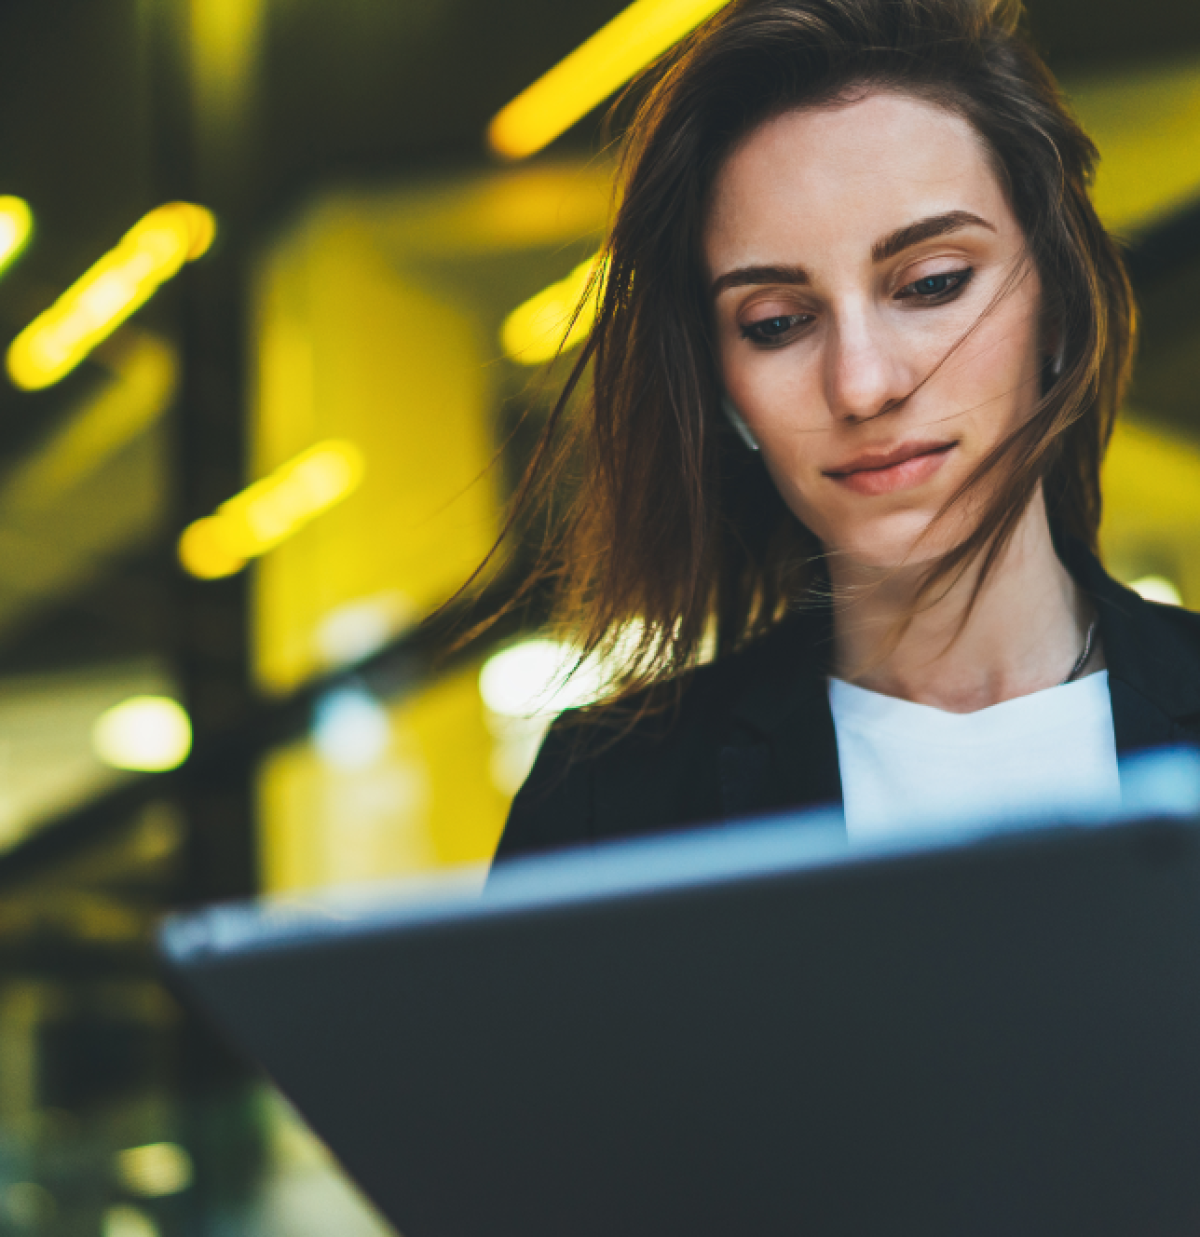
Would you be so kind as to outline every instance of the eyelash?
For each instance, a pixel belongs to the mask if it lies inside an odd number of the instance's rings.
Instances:
[[[897,300],[913,300],[928,306],[936,306],[952,300],[967,285],[974,273],[973,267],[924,277],[901,288],[895,295]],[[780,346],[787,341],[788,334],[796,329],[797,325],[811,322],[814,316],[807,314],[774,316],[760,321],[741,325],[739,331],[741,337],[760,347],[768,348]],[[944,285],[933,291],[918,291],[919,285],[940,282]],[[785,324],[776,335],[764,334],[764,329],[774,324]]]
[[[739,329],[741,337],[760,347],[776,347],[786,341],[786,336],[802,320],[809,322],[813,320],[813,315],[796,315],[776,316],[756,322],[741,325]],[[777,335],[763,334],[764,330],[772,324],[785,324]]]
[[[900,289],[896,295],[898,299],[910,299],[914,297],[928,304],[937,304],[949,299],[966,285],[974,273],[973,268],[965,268],[960,270],[940,273],[920,279]],[[920,284],[936,282],[939,281],[951,281],[948,287],[943,287],[939,291],[923,293],[915,291]]]

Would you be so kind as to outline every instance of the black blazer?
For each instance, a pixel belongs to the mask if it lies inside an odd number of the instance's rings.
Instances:
[[[809,612],[797,615],[741,653],[700,668],[689,676],[679,707],[644,719],[624,734],[619,723],[561,717],[551,729],[527,781],[516,796],[497,853],[498,861],[518,854],[820,805],[842,803],[837,747],[821,653],[830,640],[828,614]],[[1108,673],[1118,757],[1159,745],[1200,742],[1200,614],[1147,602],[1109,577],[1094,557],[1080,546],[1068,546],[1062,557],[1077,582],[1094,601]]]

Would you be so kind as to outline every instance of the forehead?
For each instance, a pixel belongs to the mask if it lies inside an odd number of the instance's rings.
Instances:
[[[970,211],[992,222],[1001,234],[1018,230],[981,138],[966,119],[937,104],[897,92],[875,91],[851,103],[785,113],[762,124],[736,147],[715,178],[705,230],[706,254],[713,271],[745,261],[793,260],[808,263],[818,256],[845,256],[869,249],[873,241],[916,219],[955,210]]]

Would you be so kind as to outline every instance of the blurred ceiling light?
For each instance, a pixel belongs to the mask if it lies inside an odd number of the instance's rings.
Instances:
[[[111,767],[146,772],[164,771],[177,767],[187,759],[192,746],[192,728],[187,712],[172,698],[160,696],[134,696],[107,710],[95,721],[92,733],[93,746],[100,759]]]
[[[124,1188],[131,1193],[146,1198],[164,1197],[182,1192],[191,1185],[193,1177],[192,1159],[184,1147],[172,1142],[160,1142],[123,1150],[117,1154],[117,1174]]]
[[[582,343],[594,323],[607,269],[607,259],[603,259],[600,276],[585,303],[581,304],[600,259],[593,257],[582,263],[563,279],[551,285],[514,309],[503,321],[500,338],[505,354],[518,363],[526,365],[540,364]],[[571,319],[578,306],[580,311],[572,324]]]
[[[26,246],[33,228],[33,219],[32,212],[27,202],[16,196],[0,196],[0,272],[7,268],[20,254]]]
[[[154,209],[129,231],[121,241],[16,337],[8,350],[7,367],[12,382],[23,390],[36,390],[52,385],[74,369],[92,350],[153,295],[160,285],[175,275],[185,263],[201,256],[211,245],[216,233],[215,217],[206,208],[177,201]]]
[[[415,621],[419,612],[415,602],[398,590],[387,590],[376,595],[357,599],[337,607],[323,617],[315,630],[315,643],[326,666],[339,667],[359,661],[376,652],[397,634]]]
[[[125,1204],[119,1204],[106,1209],[103,1215],[101,1231],[102,1237],[160,1237],[160,1231],[154,1220],[142,1209]]]
[[[113,378],[90,394],[32,456],[18,467],[0,491],[0,513],[7,518],[27,519],[37,513],[58,509],[66,496],[97,473],[142,434],[165,412],[176,390],[179,362],[172,346],[150,332],[130,328],[122,334],[120,346],[106,350],[105,361]]]
[[[493,151],[507,159],[519,159],[539,151],[594,108],[722,6],[726,0],[637,0],[509,103],[492,120],[486,134]]]
[[[35,1231],[49,1228],[57,1213],[57,1204],[52,1194],[41,1185],[31,1182],[15,1182],[4,1188],[1,1196],[2,1208],[9,1220],[13,1221],[18,1229]]]
[[[603,665],[595,661],[585,663],[570,673],[574,662],[573,651],[566,645],[546,638],[533,638],[507,647],[488,659],[480,672],[479,689],[484,703],[493,713],[504,717],[527,718],[542,716],[587,703],[598,695],[604,683]]]
[[[1175,584],[1166,577],[1158,575],[1147,575],[1131,582],[1129,586],[1146,600],[1178,606],[1182,604],[1181,593]]]
[[[385,752],[390,742],[391,728],[386,710],[374,696],[360,688],[343,688],[328,693],[316,705],[312,730],[312,739],[318,753],[326,763],[341,769],[362,769],[374,764]]]
[[[189,0],[192,83],[196,98],[195,114],[202,140],[211,136],[237,136],[236,126],[244,129],[245,114],[252,103],[256,68],[262,44],[268,0]]]
[[[350,494],[360,483],[364,469],[363,453],[353,443],[343,440],[329,440],[315,445],[221,505],[214,515],[195,521],[183,531],[177,550],[184,569],[199,579],[213,579],[235,574],[251,559],[264,554]]]

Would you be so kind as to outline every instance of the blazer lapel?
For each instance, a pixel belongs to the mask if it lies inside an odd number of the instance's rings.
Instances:
[[[1200,721],[1200,618],[1150,603],[1109,577],[1094,556],[1078,543],[1068,543],[1062,556],[1077,582],[1094,601],[1109,679],[1117,753],[1121,757],[1141,749],[1183,742],[1196,743]]]
[[[1150,699],[1134,690],[1126,681],[1113,677],[1110,670],[1109,685],[1117,754],[1121,758],[1139,750],[1170,745],[1179,742],[1184,737],[1176,723]]]
[[[733,713],[730,731],[720,751],[720,776],[724,814],[727,819],[820,806],[841,806],[842,795],[835,734],[822,662],[829,638],[828,615],[822,612],[805,612],[784,623],[766,641],[748,676]]]

